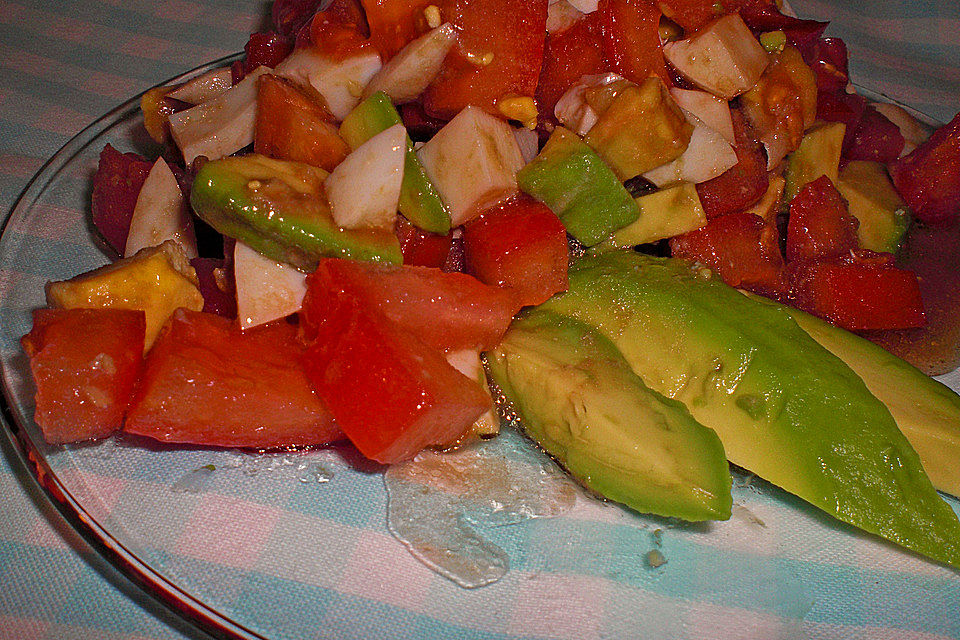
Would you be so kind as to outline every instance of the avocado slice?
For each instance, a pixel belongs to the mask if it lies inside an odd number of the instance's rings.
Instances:
[[[650,390],[632,370],[614,345],[594,329],[575,319],[533,309],[512,324],[498,347],[487,355],[492,377],[515,406],[525,431],[588,488],[638,511],[694,521],[730,518],[731,510],[731,478],[721,442],[715,433],[697,422],[682,404]]]
[[[407,147],[404,162],[404,171],[398,209],[409,221],[424,230],[443,235],[449,233],[451,224],[450,216],[443,203],[438,192],[427,176],[408,135],[406,139]],[[351,111],[340,125],[339,134],[355,150],[373,136],[403,122],[386,92],[379,91],[367,98]]]
[[[372,229],[342,229],[333,220],[322,186],[326,171],[306,164],[272,159],[256,154],[226,158],[203,164],[194,181],[190,201],[196,214],[224,235],[235,238],[274,260],[291,264],[303,271],[313,271],[321,257],[340,257],[400,264],[402,260],[399,242],[392,231]]]
[[[881,163],[864,161],[850,161],[839,173],[836,187],[847,201],[850,213],[859,220],[858,235],[859,243],[861,248],[879,252],[897,253],[905,236],[911,221],[911,215],[907,205],[896,190],[887,173],[885,166]]]
[[[614,231],[635,221],[639,215],[639,208],[618,178],[595,152],[575,134],[562,127],[557,127],[537,157],[517,172],[517,181],[521,190],[547,205],[561,220],[569,233],[581,243],[590,246],[604,240]]]
[[[598,328],[617,345],[635,372],[654,390],[684,403],[696,419],[718,433],[730,460],[842,520],[939,561],[960,567],[960,523],[951,508],[940,498],[922,468],[920,459],[883,405],[852,370],[803,331],[782,308],[750,300],[706,271],[679,260],[653,258],[634,253],[612,250],[583,259],[571,268],[568,292],[546,302],[542,308],[574,317]]]
[[[787,159],[784,206],[788,204],[804,185],[826,174],[836,186],[838,179],[840,157],[846,126],[839,122],[827,122],[816,125],[805,133],[798,147]]]
[[[640,211],[640,216],[636,221],[617,231],[610,238],[610,243],[620,248],[653,242],[698,229],[708,223],[694,184],[689,182],[682,182],[670,187],[640,196],[635,199]]]
[[[795,320],[800,327],[826,349],[842,360],[861,377],[867,387],[889,410],[901,431],[919,455],[925,471],[937,489],[960,498],[960,396],[949,388],[908,363],[869,341],[811,315],[789,307],[783,309]],[[757,298],[767,304],[776,304],[761,298]]]

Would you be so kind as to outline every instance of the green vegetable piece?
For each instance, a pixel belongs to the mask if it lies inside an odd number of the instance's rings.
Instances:
[[[862,378],[867,387],[889,410],[901,431],[919,455],[924,469],[936,488],[960,498],[960,396],[948,387],[923,373],[908,363],[869,341],[811,315],[789,307],[782,307],[799,326],[822,346],[842,360]]]
[[[844,521],[937,560],[960,568],[960,523],[951,508],[939,497],[922,467],[918,455],[898,429],[891,414],[849,367],[805,333],[782,307],[756,302],[683,261],[652,258],[631,252],[609,251],[580,261],[571,268],[569,291],[548,301],[542,308],[575,317],[602,330],[620,349],[632,368],[651,388],[684,403],[697,420],[718,432],[730,461],[749,470]]]
[[[638,511],[695,521],[730,518],[731,509],[731,479],[723,448],[716,433],[696,422],[684,406],[649,389],[632,370],[614,345],[594,329],[574,319],[533,309],[512,324],[497,350],[487,353],[492,376],[519,412],[524,430],[588,488]]]
[[[581,243],[590,246],[604,240],[614,231],[636,220],[639,215],[638,206],[619,180],[594,151],[575,134],[562,127],[557,127],[539,155],[518,172],[517,181],[522,190],[547,205],[561,220],[569,233]]]
[[[687,182],[682,182],[676,185],[635,198],[641,214],[637,220],[614,233],[609,241],[614,245],[625,247],[653,242],[691,231],[706,225],[707,220],[694,184]]]
[[[787,43],[786,37],[784,31],[772,31],[770,32],[765,32],[760,35],[759,40],[761,45],[767,53],[775,54],[781,51]]]
[[[860,161],[850,161],[840,172],[836,186],[848,203],[850,213],[859,220],[858,235],[860,247],[874,251],[896,253],[899,249],[911,222],[911,215],[908,207],[896,190],[889,177],[883,164],[874,162]]]
[[[404,164],[404,171],[398,208],[401,213],[415,225],[427,231],[444,235],[450,232],[450,216],[435,187],[429,180],[421,163],[415,152],[411,139],[407,136],[407,147]],[[402,120],[387,94],[383,92],[376,92],[353,109],[341,124],[339,132],[341,136],[354,150],[375,135],[397,124],[401,124]]]
[[[840,157],[845,130],[845,124],[837,122],[827,122],[813,127],[806,132],[798,148],[789,156],[785,176],[786,180],[784,206],[788,204],[804,185],[826,174],[836,186],[838,179]]]
[[[270,159],[253,153],[246,156],[225,158],[203,164],[194,181],[190,201],[195,213],[222,234],[239,240],[272,259],[291,264],[303,271],[313,271],[321,257],[340,257],[401,264],[402,256],[397,238],[391,231],[371,229],[345,229],[338,227],[331,215],[322,187],[326,173],[321,169],[300,163]]]

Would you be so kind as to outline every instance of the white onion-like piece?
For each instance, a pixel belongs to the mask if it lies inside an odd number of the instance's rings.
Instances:
[[[558,34],[568,29],[572,26],[584,15],[567,0],[554,0],[548,6],[548,10],[546,24],[546,30],[548,34]]]
[[[363,92],[364,99],[378,91],[384,91],[396,105],[414,100],[422,93],[438,74],[445,58],[456,41],[458,33],[450,23],[445,23],[407,44],[376,73],[366,86]]]
[[[606,85],[624,79],[619,74],[611,73],[600,74],[581,77],[580,81],[574,85],[564,93],[555,105],[554,114],[558,121],[565,127],[581,136],[585,136],[597,121],[599,116],[588,104],[585,97],[585,91],[589,88]]]
[[[688,120],[694,125],[689,144],[683,154],[671,162],[646,172],[642,175],[658,187],[663,187],[683,182],[700,183],[718,176],[737,164],[738,160],[733,147],[718,133],[687,113]]]
[[[731,144],[736,144],[731,114],[728,102],[709,93],[702,91],[671,88],[670,93],[676,102],[682,109],[691,113],[705,125],[713,129]]]
[[[379,55],[371,48],[343,60],[332,60],[313,47],[303,47],[294,50],[284,61],[277,65],[275,73],[300,83],[310,85],[324,97],[331,112],[341,122],[359,102],[364,88],[375,74],[380,71],[382,65]]]
[[[327,178],[324,183],[334,220],[341,228],[356,228],[360,227],[390,229],[394,227],[401,187],[406,149],[406,131],[402,124],[397,124],[372,137],[348,155]]]
[[[230,67],[222,67],[207,72],[181,85],[174,90],[167,94],[167,96],[190,104],[196,105],[213,98],[232,87],[232,73]]]
[[[595,12],[598,8],[598,4],[599,0],[566,0],[581,13],[587,14]]]
[[[187,166],[201,155],[213,160],[232,154],[253,142],[257,102],[257,83],[260,76],[269,72],[269,68],[261,66],[245,76],[238,84],[209,100],[191,108],[171,115],[169,119],[171,133],[182,153]]]
[[[152,167],[140,190],[131,219],[124,252],[125,257],[131,256],[142,249],[159,245],[168,240],[174,240],[180,245],[188,258],[198,257],[192,219],[189,213],[184,197],[173,173],[163,158],[159,158]]]
[[[306,290],[306,274],[299,271],[291,265],[278,262],[264,256],[238,240],[234,252],[234,265],[238,318],[241,329],[248,329],[287,316],[300,310]]]
[[[524,165],[533,160],[539,152],[539,137],[536,131],[523,127],[511,128],[522,157]]]
[[[430,180],[436,188],[450,212],[452,226],[458,226],[477,216],[483,206],[504,200],[517,192],[516,174],[523,165],[523,158],[509,124],[476,107],[468,106],[449,122],[429,141],[418,150],[418,155]]]
[[[489,389],[483,365],[478,351],[470,349],[445,352],[446,361],[459,372],[465,376],[477,382],[485,392],[489,394]],[[492,408],[475,420],[473,427],[475,433],[486,436],[498,434],[500,421]]]

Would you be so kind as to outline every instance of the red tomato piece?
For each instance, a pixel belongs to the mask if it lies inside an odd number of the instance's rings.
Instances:
[[[759,216],[748,213],[734,213],[710,220],[706,226],[670,239],[669,243],[673,256],[702,264],[717,272],[724,281],[731,286],[740,287],[766,295],[778,297],[785,292],[785,279],[783,258],[780,253],[778,232],[774,224],[768,224]]]
[[[33,312],[33,329],[20,341],[28,357],[36,388],[35,419],[48,443],[57,444],[107,436],[119,429],[141,370],[145,330],[145,317],[142,311],[97,308],[93,309],[38,309]]]
[[[365,308],[379,311],[389,320],[430,346],[443,350],[455,350],[471,348],[489,349],[498,343],[520,305],[511,291],[485,285],[472,276],[422,267],[385,265],[341,259],[324,259],[307,281],[308,290],[303,302],[302,316],[304,333],[312,339],[317,326],[325,317],[325,308],[338,298],[347,297],[357,300]]]
[[[820,38],[807,48],[801,48],[804,60],[815,74],[819,91],[823,92],[844,93],[849,80],[848,65],[848,53],[845,43],[839,38]]]
[[[858,247],[857,231],[858,221],[849,214],[845,201],[827,175],[805,185],[791,201],[786,246],[786,255],[788,262],[813,260],[842,255]]]
[[[756,140],[740,110],[732,109],[731,114],[734,126],[738,164],[728,170],[719,176],[696,185],[697,192],[707,218],[713,218],[745,209],[759,200],[767,190],[769,181],[766,168],[767,160],[765,152],[761,144]]]
[[[871,105],[867,105],[855,129],[849,145],[843,148],[843,157],[849,160],[860,160],[887,163],[897,159],[904,148],[905,140],[899,128],[884,115]]]
[[[478,106],[493,114],[499,114],[495,103],[504,96],[534,96],[540,72],[546,33],[547,0],[444,0],[438,3],[444,20],[452,23],[459,31],[459,40],[445,60],[438,76],[423,94],[423,105],[428,115],[449,120],[468,105]]]
[[[535,305],[544,302],[554,294],[566,290],[568,286],[568,247],[566,230],[556,215],[546,206],[532,198],[522,197],[513,199],[484,211],[480,216],[465,225],[463,232],[465,256],[468,271],[486,284],[514,289],[523,305]]]
[[[93,180],[92,203],[92,220],[94,225],[110,246],[119,254],[123,254],[131,220],[141,188],[154,163],[134,153],[121,153],[108,143],[100,154],[98,168]]]
[[[411,138],[416,141],[425,141],[431,138],[446,124],[446,120],[437,119],[427,115],[422,105],[418,102],[411,102],[397,106],[401,119]]]
[[[666,82],[670,83],[659,35],[659,24],[661,13],[659,5],[652,0],[600,0],[598,9],[603,45],[604,56],[608,66],[627,79],[639,83],[653,75],[657,75]]]
[[[540,121],[555,123],[554,108],[560,97],[584,75],[600,74],[606,67],[602,51],[603,43],[597,11],[584,16],[569,28],[559,33],[548,34],[545,44],[543,59],[536,95]]]
[[[309,31],[309,42],[320,52],[335,61],[341,61],[354,56],[362,54],[371,49],[372,45],[367,38],[368,33],[365,22],[358,22],[363,16],[362,11],[358,16],[349,11],[338,11],[333,5],[326,10],[319,12],[315,15],[310,23],[309,29],[305,28],[301,30],[301,37]],[[298,47],[301,44],[298,37]]]
[[[845,124],[845,131],[843,145],[843,149],[847,149],[853,142],[857,128],[867,106],[864,97],[854,94],[848,94],[842,90],[838,92],[819,90],[817,97],[817,119],[832,122],[841,122]]]
[[[725,0],[721,3],[711,0],[660,0],[659,5],[663,8],[663,14],[684,28],[688,35],[702,28],[712,21],[728,13],[743,12],[755,7],[764,7],[772,4],[772,0]]]
[[[857,254],[843,258],[803,264],[792,273],[793,295],[797,306],[802,309],[849,330],[902,329],[920,327],[926,324],[918,280],[913,272],[895,268],[888,260],[863,259]]]
[[[124,428],[128,432],[167,442],[216,446],[267,448],[286,446],[326,444],[342,438],[341,433],[311,387],[298,361],[304,349],[299,341],[297,328],[282,320],[242,332],[232,321],[215,315],[181,309],[175,312],[147,356],[141,383],[132,402]]]
[[[777,31],[783,31],[789,43],[797,48],[805,58],[812,51],[829,22],[805,20],[782,14],[775,4],[764,2],[746,2],[739,12],[743,20],[756,35],[766,32]],[[726,2],[723,6],[729,10]]]
[[[399,240],[405,265],[440,268],[445,264],[450,252],[452,240],[452,234],[442,235],[425,231],[412,224],[404,217],[398,215],[395,230]]]
[[[237,309],[234,272],[232,266],[232,259],[199,257],[191,259],[190,263],[197,275],[200,292],[204,300],[203,312],[215,314],[230,319],[235,319],[237,315]]]
[[[452,445],[490,406],[490,400],[477,383],[460,373],[449,364],[440,351],[425,344],[372,309],[349,296],[330,296],[324,305],[313,307],[310,312],[314,330],[314,340],[303,356],[304,369],[318,393],[352,443],[368,458],[386,464],[398,462],[412,457],[426,446],[437,444]]]
[[[960,208],[960,114],[956,114],[950,123],[936,130],[930,138],[909,154],[889,164],[890,175],[898,191],[921,221],[933,224],[945,223],[956,219]]]
[[[320,9],[323,0],[273,0],[271,12],[272,21],[277,33],[294,39],[301,29],[310,22],[313,17]]]
[[[370,40],[385,61],[392,57],[408,43],[430,29],[423,10],[435,0],[361,0],[370,30]]]
[[[256,152],[275,158],[300,162],[320,167],[331,172],[350,152],[350,147],[340,136],[324,100],[318,93],[285,78],[265,74],[258,79],[258,106],[256,119],[254,148]]]

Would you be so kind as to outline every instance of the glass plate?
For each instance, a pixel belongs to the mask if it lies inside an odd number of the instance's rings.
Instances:
[[[0,243],[0,345],[4,390],[3,419],[28,467],[63,514],[99,552],[152,594],[217,636],[247,638],[493,638],[714,637],[721,634],[739,637],[860,636],[878,630],[954,635],[960,603],[955,573],[838,522],[763,481],[735,472],[734,513],[729,522],[695,525],[639,515],[578,493],[574,507],[559,518],[530,518],[538,509],[490,504],[445,513],[437,525],[471,532],[467,541],[498,552],[510,568],[500,580],[480,589],[464,589],[429,569],[392,536],[387,525],[387,496],[381,471],[365,466],[343,449],[258,454],[200,448],[164,447],[122,437],[89,444],[50,447],[33,421],[33,387],[18,339],[30,329],[30,310],[44,305],[43,283],[70,277],[108,262],[89,229],[89,191],[99,152],[105,144],[152,155],[158,150],[144,133],[136,97],[97,121],[58,152],[30,183],[7,220]],[[506,458],[541,455],[510,430],[498,445]],[[230,61],[224,58],[171,81],[178,82]],[[565,481],[546,478],[548,491]],[[956,371],[949,382],[957,389]]]

